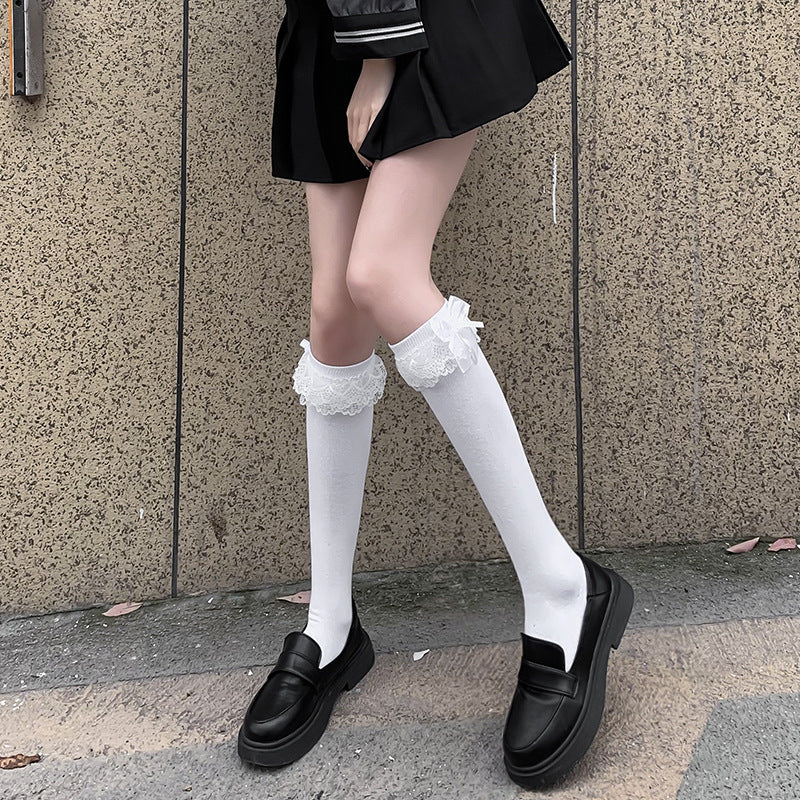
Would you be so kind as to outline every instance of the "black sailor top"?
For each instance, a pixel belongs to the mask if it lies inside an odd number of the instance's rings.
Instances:
[[[325,0],[333,18],[334,39],[331,50],[332,56],[338,60],[381,58],[387,58],[428,48],[428,41],[420,14],[418,3],[425,0]]]

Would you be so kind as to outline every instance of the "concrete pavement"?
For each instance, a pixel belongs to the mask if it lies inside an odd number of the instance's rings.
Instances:
[[[674,800],[798,798],[800,746],[800,551],[768,553],[764,544],[749,554],[731,555],[718,543],[590,554],[622,574],[633,584],[637,601],[628,631],[610,661],[605,719],[589,753],[562,786],[545,793],[528,792],[513,784],[503,770],[500,738],[519,663],[522,604],[512,566],[502,561],[357,575],[355,600],[378,653],[375,666],[354,691],[341,695],[322,741],[298,763],[272,771],[240,763],[234,741],[244,708],[269,671],[289,630],[302,629],[307,608],[274,599],[309,586],[307,582],[248,592],[217,594],[148,603],[124,617],[105,618],[101,608],[0,621],[0,755],[40,752],[43,760],[23,768],[0,771],[0,797],[11,798],[177,798],[307,800],[357,800],[361,798],[508,798],[546,796],[565,799]],[[412,652],[430,648],[429,654],[414,662]]]

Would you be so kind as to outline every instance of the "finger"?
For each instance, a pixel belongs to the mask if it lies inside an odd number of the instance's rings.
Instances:
[[[355,121],[349,109],[348,108],[347,115],[348,139],[351,145],[354,146],[356,128]]]
[[[356,139],[352,145],[357,156],[363,165],[369,170],[372,166],[372,162],[368,159],[367,159],[358,152],[375,118],[376,114],[370,114],[363,118],[358,128]]]
[[[363,125],[355,120],[354,118],[348,117],[348,138],[351,146],[359,160],[363,163],[364,161],[362,156],[358,153],[364,134],[360,132],[363,130]]]

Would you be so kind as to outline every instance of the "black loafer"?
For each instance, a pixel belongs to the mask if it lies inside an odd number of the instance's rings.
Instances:
[[[321,647],[312,637],[302,632],[294,631],[285,636],[283,650],[266,680],[251,701],[238,734],[238,754],[242,760],[263,766],[279,766],[291,763],[306,754],[319,740],[326,729],[334,704],[342,691],[351,689],[364,677],[374,664],[375,656],[370,638],[361,626],[353,599],[353,617],[347,640],[341,653],[333,660],[320,669]]]
[[[585,754],[597,733],[604,709],[607,665],[610,649],[618,647],[632,610],[633,591],[630,585],[614,571],[600,566],[580,553],[587,573],[587,604],[575,659],[569,671],[564,670],[564,652],[558,644],[522,634],[522,656],[517,685],[506,720],[503,738],[504,764],[511,779],[524,788],[538,789],[551,786],[560,781]]]

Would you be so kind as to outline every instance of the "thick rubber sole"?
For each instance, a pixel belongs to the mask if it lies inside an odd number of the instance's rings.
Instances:
[[[513,781],[524,788],[537,789],[551,787],[563,780],[588,750],[596,735],[600,725],[605,705],[607,663],[611,648],[618,649],[633,607],[634,593],[629,583],[611,569],[605,569],[611,576],[612,588],[607,615],[608,623],[597,643],[583,712],[570,736],[551,757],[529,769],[521,769],[510,763],[504,755],[505,768]]]
[[[278,741],[266,743],[251,740],[244,734],[244,726],[240,727],[237,742],[238,754],[242,760],[259,766],[276,767],[292,763],[310,751],[319,740],[326,729],[335,703],[343,690],[349,691],[357,685],[374,665],[375,657],[374,650],[369,636],[365,633],[361,644],[336,680],[332,681],[317,705],[314,712],[304,724],[290,735]]]

